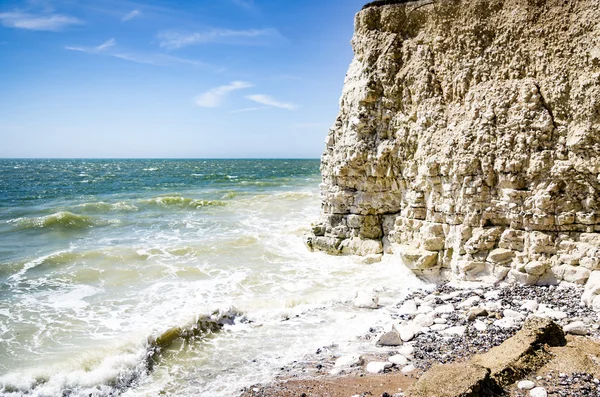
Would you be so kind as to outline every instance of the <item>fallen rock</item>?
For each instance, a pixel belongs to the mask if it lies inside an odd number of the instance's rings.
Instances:
[[[488,316],[488,311],[484,308],[473,308],[468,311],[467,316],[467,320],[471,322],[473,321],[478,317],[483,317]]]
[[[543,349],[544,345],[555,346],[563,346],[566,342],[563,331],[558,325],[549,319],[532,317],[525,321],[522,329],[499,346],[493,348],[486,353],[474,356],[470,362],[490,369],[492,378],[501,387],[505,387],[513,383],[527,374],[543,366],[550,358],[550,354]]]
[[[494,392],[499,392],[498,388],[490,377],[490,370],[481,366],[468,363],[456,363],[458,364],[435,365],[428,371],[412,386],[406,391],[407,397],[473,397],[489,395],[494,395]]]
[[[382,335],[376,343],[376,345],[381,346],[399,346],[403,344],[400,333],[395,330],[386,333]]]

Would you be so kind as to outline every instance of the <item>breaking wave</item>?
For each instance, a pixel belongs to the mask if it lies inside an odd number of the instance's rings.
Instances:
[[[145,200],[143,200],[142,203],[148,205],[155,205],[165,207],[172,207],[183,208],[196,209],[204,207],[219,206],[224,206],[227,204],[223,201],[215,200],[202,200],[183,197],[177,196],[163,196]]]
[[[29,396],[112,397],[120,395],[127,390],[140,384],[152,371],[155,365],[160,361],[162,354],[178,341],[189,343],[219,332],[224,326],[247,321],[243,313],[233,307],[226,310],[216,310],[209,314],[200,315],[192,322],[184,326],[171,328],[157,335],[149,336],[147,340],[114,349],[108,354],[98,351],[96,356],[87,356],[78,361],[75,368],[67,369],[56,369],[51,373],[44,369],[25,373],[15,372],[0,377],[0,395],[6,397]]]
[[[87,228],[95,226],[104,226],[121,223],[116,219],[102,219],[76,214],[66,211],[62,211],[50,215],[38,217],[24,218],[19,218],[8,221],[9,224],[11,224],[20,229],[78,229]]]
[[[91,213],[97,213],[118,212],[120,211],[125,212],[136,211],[139,209],[135,206],[124,202],[113,203],[99,202],[92,202],[78,205],[77,207],[83,211]]]

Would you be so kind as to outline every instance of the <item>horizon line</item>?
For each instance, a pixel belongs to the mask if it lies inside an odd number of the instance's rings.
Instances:
[[[320,157],[245,157],[0,157],[0,160],[320,160]]]

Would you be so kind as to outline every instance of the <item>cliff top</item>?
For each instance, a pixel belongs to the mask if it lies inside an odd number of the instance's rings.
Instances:
[[[373,7],[377,7],[387,5],[403,4],[417,1],[419,0],[378,0],[367,3],[363,6],[362,10]]]

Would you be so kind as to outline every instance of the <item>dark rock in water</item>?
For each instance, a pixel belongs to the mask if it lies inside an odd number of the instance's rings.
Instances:
[[[501,392],[490,377],[490,370],[484,367],[466,362],[444,365],[435,365],[418,380],[407,392],[408,397],[467,397],[496,396]]]
[[[379,346],[399,346],[403,344],[403,342],[401,338],[399,333],[397,331],[393,330],[382,335],[379,339],[376,344]]]

